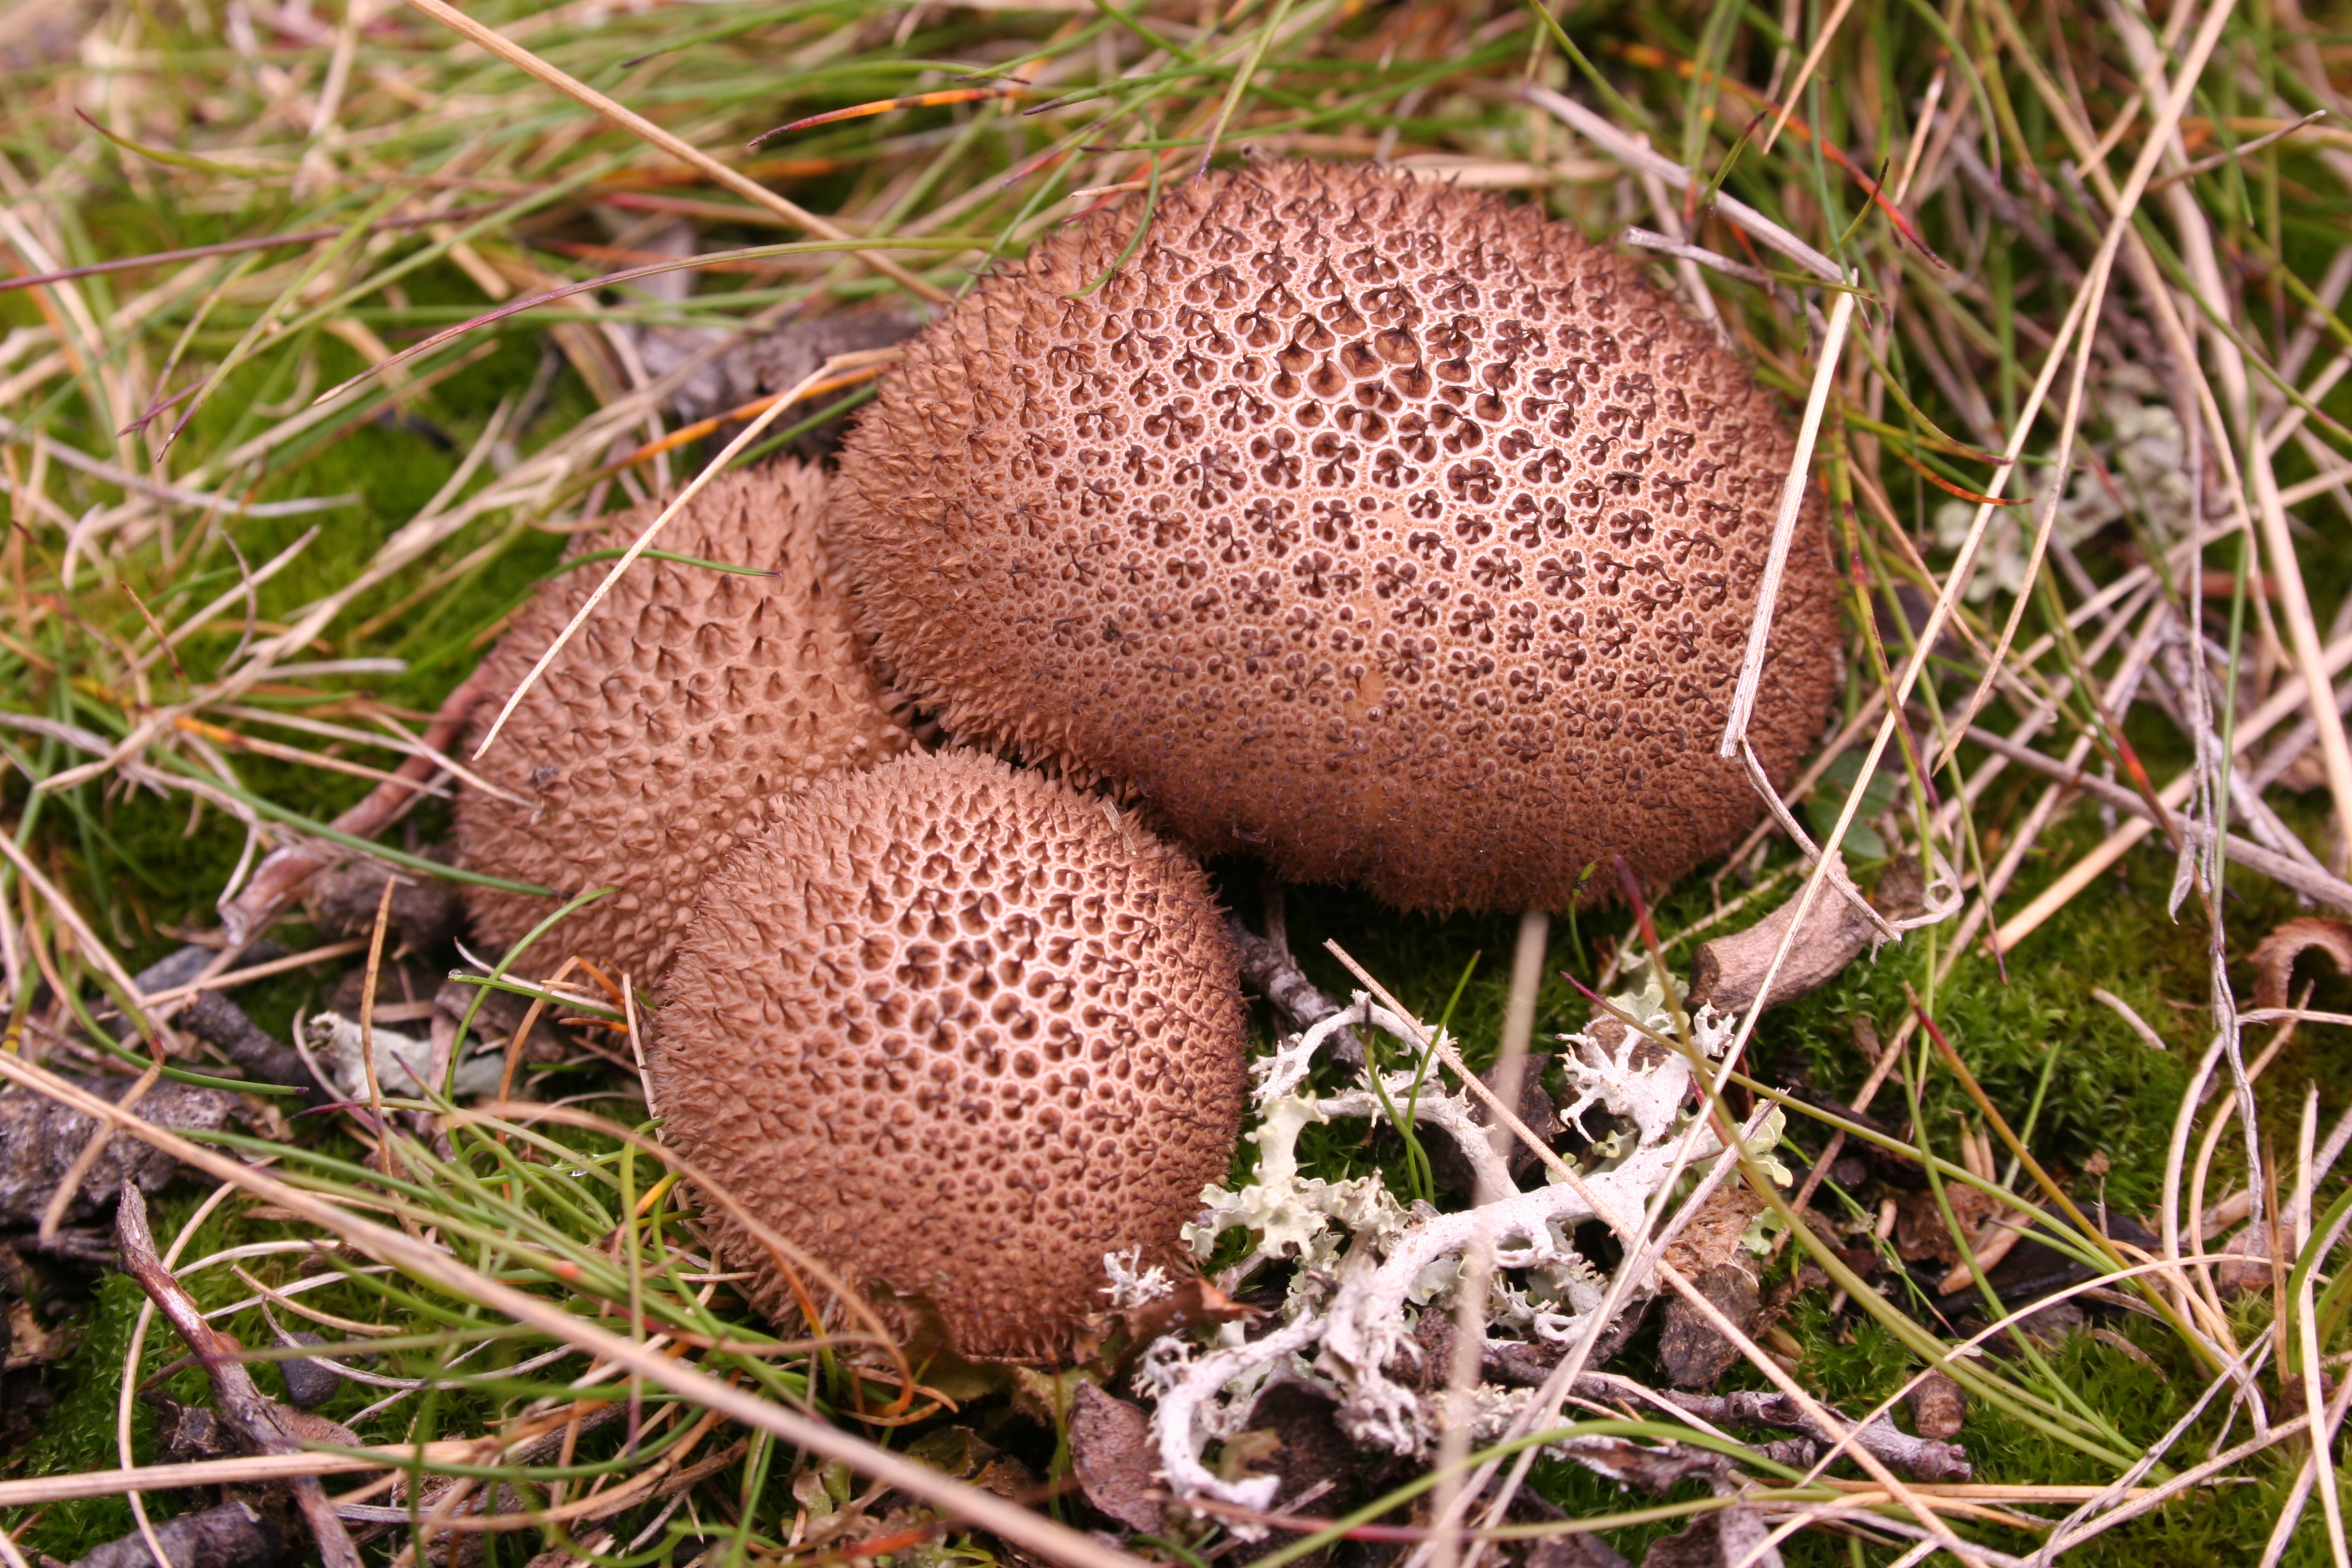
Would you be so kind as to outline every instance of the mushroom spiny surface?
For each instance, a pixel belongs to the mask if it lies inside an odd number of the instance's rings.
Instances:
[[[1792,448],[1772,398],[1712,334],[1624,260],[1530,209],[1369,168],[1287,163],[1209,174],[1170,194],[1136,254],[1097,293],[1077,299],[1129,243],[1133,214],[1103,214],[1041,243],[919,336],[846,444],[827,529],[864,631],[896,679],[960,735],[1125,786],[1205,854],[1254,845],[1293,879],[1353,879],[1406,908],[1561,907],[1589,865],[1622,852],[1645,881],[1664,882],[1728,846],[1759,813],[1742,768],[1716,756]],[[1750,736],[1769,773],[1782,781],[1820,731],[1837,679],[1837,584],[1816,509],[1801,520]]]
[[[497,742],[474,768],[530,805],[469,788],[456,806],[458,846],[467,867],[572,894],[606,884],[617,889],[542,938],[542,950],[612,964],[645,984],[657,978],[692,910],[699,882],[761,824],[775,800],[827,773],[870,766],[911,742],[855,644],[840,596],[822,568],[814,526],[825,492],[822,472],[789,462],[719,476],[656,540],[663,551],[771,572],[757,577],[649,558],[634,563],[524,699]],[[546,580],[488,657],[490,696],[480,710],[482,726],[585,602],[610,567],[593,561]],[[552,901],[471,886],[464,889],[477,933],[495,950],[514,942],[558,906]],[[576,544],[574,555],[628,545],[656,512],[643,508]]]
[[[669,974],[650,1060],[666,1137],[760,1216],[889,1308],[893,1297],[928,1298],[961,1353],[974,1359],[1051,1362],[1074,1349],[1087,1315],[1106,1310],[1104,1254],[1139,1249],[1141,1267],[1180,1260],[1180,1228],[1229,1167],[1241,1107],[1245,1027],[1230,949],[1202,871],[1184,853],[1109,818],[1102,801],[974,753],[911,756],[810,787],[711,879]],[[793,1301],[761,1247],[721,1218],[721,1243],[734,1265],[758,1272],[753,1299],[775,1314]]]

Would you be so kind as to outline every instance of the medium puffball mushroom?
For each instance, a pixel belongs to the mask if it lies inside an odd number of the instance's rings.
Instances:
[[[463,865],[569,895],[608,884],[618,890],[572,914],[541,942],[541,953],[579,954],[649,984],[658,977],[692,910],[701,880],[759,828],[776,802],[821,776],[871,766],[911,743],[889,695],[867,669],[822,563],[815,534],[826,487],[821,470],[787,462],[719,475],[656,539],[662,552],[764,571],[752,576],[650,557],[635,562],[524,698],[488,752],[470,766],[514,799],[469,787],[457,799],[455,825]],[[593,593],[610,564],[580,557],[631,544],[662,503],[654,502],[575,543],[571,567],[543,582],[488,657],[480,730]],[[470,885],[464,890],[476,933],[495,950],[512,944],[557,907],[557,901]]]
[[[1772,398],[1713,334],[1622,258],[1528,208],[1371,167],[1289,163],[1210,173],[1164,195],[1143,243],[1096,292],[1133,235],[1135,203],[1048,237],[917,338],[846,444],[826,529],[865,633],[894,678],[964,738],[1121,785],[1206,854],[1253,846],[1294,879],[1353,879],[1406,908],[1562,907],[1587,868],[1617,853],[1657,883],[1726,848],[1759,813],[1741,765],[1716,756],[1793,447]],[[1750,736],[1768,773],[1783,781],[1824,721],[1838,670],[1837,579],[1810,500],[1783,583]]]
[[[1069,787],[971,753],[906,756],[863,774],[813,784],[712,878],[668,976],[649,1060],[665,1138],[763,1222],[831,1267],[913,1331],[925,1301],[968,1359],[1050,1363],[1077,1347],[1087,1316],[1108,1310],[1106,1254],[1123,1253],[1141,1270],[1180,1261],[1180,1228],[1227,1171],[1239,1125],[1244,1019],[1223,921],[1196,863]],[[782,1316],[794,1300],[761,1247],[712,1205],[722,1248],[764,1310]]]

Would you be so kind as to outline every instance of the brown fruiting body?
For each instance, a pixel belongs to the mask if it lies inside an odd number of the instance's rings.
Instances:
[[[475,770],[532,805],[468,788],[455,810],[459,850],[467,868],[570,894],[609,884],[618,890],[574,913],[538,944],[541,955],[581,955],[648,984],[656,979],[692,912],[698,884],[760,826],[777,800],[829,773],[866,767],[905,748],[912,740],[856,646],[839,594],[822,567],[815,531],[825,487],[819,470],[784,463],[719,476],[655,540],[661,551],[772,572],[758,577],[650,558],[636,561],[530,691]],[[607,574],[607,563],[582,563],[545,581],[488,658],[490,696],[478,710],[475,739]],[[465,891],[476,934],[495,954],[558,907],[555,901],[468,885]],[[626,547],[656,513],[643,508],[575,544],[574,554]]]
[[[895,677],[959,734],[1124,786],[1205,853],[1255,846],[1293,879],[1354,879],[1407,908],[1563,906],[1586,867],[1619,852],[1654,884],[1725,848],[1759,812],[1742,769],[1716,756],[1792,448],[1772,398],[1739,362],[1628,261],[1528,208],[1369,168],[1286,163],[1208,174],[1164,197],[1149,236],[1108,283],[1079,299],[1129,243],[1135,203],[1046,239],[919,337],[847,442],[826,529],[865,632]],[[1811,501],[1788,566],[1750,737],[1768,772],[1781,780],[1817,736],[1837,679],[1837,582]]]
[[[774,830],[750,844],[714,877],[670,973],[650,1058],[664,1136],[766,1223],[912,1326],[903,1298],[928,1300],[961,1353],[972,1359],[1045,1363],[1072,1351],[1087,1315],[1107,1311],[1105,1254],[1139,1249],[1142,1267],[1174,1264],[1202,1187],[1225,1178],[1239,1123],[1245,1025],[1223,926],[1195,862],[1065,785],[968,752],[901,758],[863,775],[823,781],[788,803]],[[724,1218],[719,1239],[730,1263],[757,1273],[753,1300],[780,1316],[793,1301],[760,1246]]]

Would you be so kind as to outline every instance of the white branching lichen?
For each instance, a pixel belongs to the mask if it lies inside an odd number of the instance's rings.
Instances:
[[[1596,1111],[1614,1123],[1588,1152],[1575,1185],[1551,1180],[1522,1192],[1466,1100],[1432,1075],[1401,1070],[1320,1098],[1304,1088],[1318,1050],[1340,1028],[1366,1025],[1422,1049],[1412,1026],[1359,993],[1350,1006],[1282,1044],[1253,1067],[1257,1168],[1247,1185],[1204,1191],[1204,1212],[1185,1233],[1197,1256],[1206,1259],[1227,1230],[1246,1231],[1252,1246],[1220,1279],[1232,1290],[1265,1263],[1287,1263],[1293,1269],[1278,1327],[1252,1340],[1232,1323],[1204,1353],[1177,1335],[1157,1342],[1144,1356],[1135,1386],[1156,1398],[1155,1437],[1171,1493],[1262,1510],[1274,1501],[1278,1477],[1220,1478],[1202,1459],[1203,1445],[1244,1431],[1258,1394],[1278,1373],[1319,1384],[1339,1402],[1338,1421],[1352,1438],[1409,1455],[1425,1454],[1437,1439],[1438,1409],[1416,1387],[1421,1348],[1413,1334],[1418,1310],[1452,1310],[1466,1252],[1484,1247],[1492,1258],[1486,1321],[1535,1341],[1573,1342],[1601,1306],[1604,1281],[1573,1245],[1575,1227],[1598,1215],[1637,1215],[1677,1168],[1691,1123],[1692,1060],[1655,1042],[1675,1027],[1656,982],[1611,1003],[1640,1030],[1613,1025],[1564,1037],[1563,1070],[1575,1094],[1562,1122]],[[1467,1163],[1481,1202],[1455,1214],[1400,1203],[1375,1175],[1334,1181],[1302,1174],[1296,1145],[1306,1127],[1330,1120],[1400,1116],[1450,1138]],[[1689,1021],[1695,1048],[1712,1059],[1731,1041],[1734,1022],[1703,1007]],[[1498,1431],[1525,1394],[1482,1386],[1475,1400]],[[1705,1159],[1719,1149],[1710,1131],[1699,1130],[1687,1158]],[[1777,1118],[1757,1141],[1761,1153],[1778,1135]]]
[[[1171,1294],[1174,1289],[1163,1266],[1154,1265],[1147,1269],[1139,1268],[1142,1248],[1139,1246],[1123,1252],[1106,1252],[1103,1259],[1108,1284],[1102,1289],[1114,1310],[1125,1311],[1139,1309]]]

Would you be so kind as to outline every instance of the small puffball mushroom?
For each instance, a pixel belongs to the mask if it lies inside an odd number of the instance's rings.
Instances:
[[[760,826],[775,802],[820,776],[873,765],[912,742],[889,695],[867,669],[819,554],[815,528],[826,488],[821,470],[783,462],[719,476],[655,540],[663,552],[772,573],[751,576],[649,557],[635,563],[535,684],[475,770],[527,805],[478,789],[463,790],[456,806],[457,838],[464,866],[570,895],[608,884],[618,889],[572,915],[541,941],[540,954],[581,955],[648,984],[657,979],[691,913],[700,882]],[[545,580],[488,657],[476,737],[610,570],[593,560]],[[557,907],[557,901],[468,885],[464,891],[476,934],[495,951],[513,943]],[[655,502],[575,542],[573,557],[631,544],[662,503]]]
[[[894,678],[961,737],[1121,786],[1206,854],[1255,846],[1289,879],[1358,881],[1411,909],[1563,907],[1587,868],[1622,852],[1643,880],[1661,883],[1728,847],[1759,810],[1741,765],[1717,755],[1793,447],[1773,398],[1709,331],[1623,258],[1528,207],[1367,167],[1288,163],[1209,173],[1165,195],[1143,243],[1095,293],[1134,233],[1135,202],[1047,237],[919,336],[847,441],[826,527],[863,631]],[[1837,577],[1811,499],[1782,585],[1750,737],[1768,773],[1782,781],[1820,733],[1838,669]]]
[[[972,753],[904,756],[866,773],[813,784],[711,879],[670,972],[648,1058],[665,1137],[758,1218],[823,1261],[913,1332],[913,1300],[927,1301],[961,1354],[974,1360],[1052,1363],[1081,1342],[1087,1316],[1107,1310],[1105,1254],[1136,1252],[1139,1268],[1181,1261],[1180,1228],[1229,1168],[1242,1107],[1245,1020],[1223,921],[1195,862],[1067,786]],[[723,1254],[754,1275],[754,1301],[781,1317],[794,1301],[762,1247],[713,1204]]]

